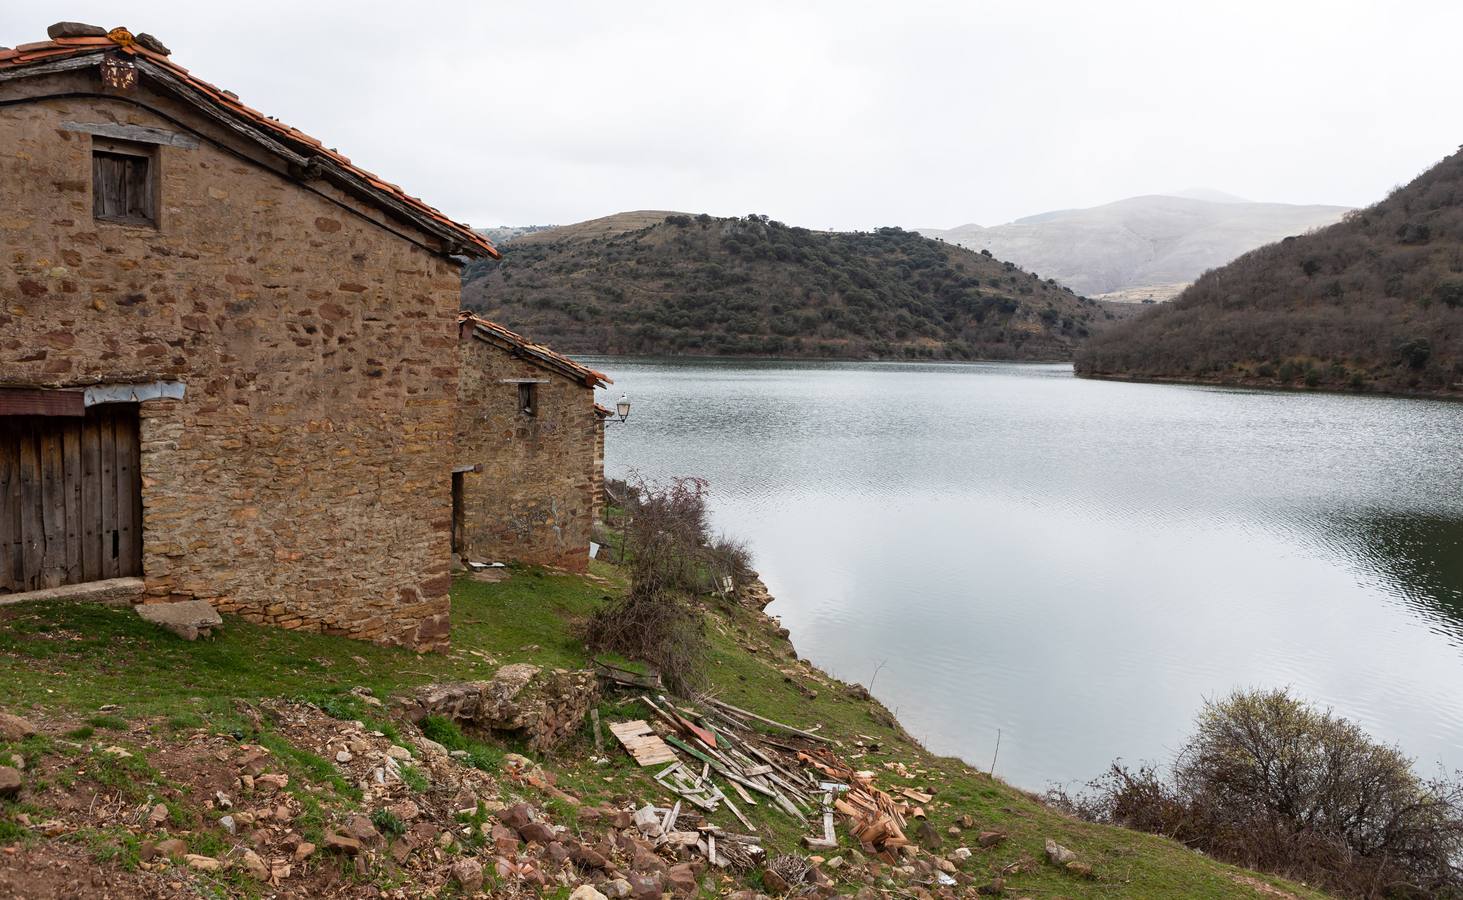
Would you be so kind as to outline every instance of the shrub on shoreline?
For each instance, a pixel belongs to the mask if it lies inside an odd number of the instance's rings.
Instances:
[[[1179,752],[1167,777],[1150,765],[1133,770],[1117,762],[1075,799],[1059,789],[1050,795],[1055,804],[1088,819],[1166,835],[1223,860],[1319,883],[1338,893],[1359,897],[1463,896],[1463,784],[1456,778],[1421,779],[1398,748],[1377,743],[1350,721],[1294,698],[1286,690],[1238,691],[1221,701],[1206,701],[1193,734]]]

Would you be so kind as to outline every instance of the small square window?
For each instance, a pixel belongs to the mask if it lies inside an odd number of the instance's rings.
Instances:
[[[537,384],[522,382],[518,384],[518,395],[520,412],[528,416],[536,416],[537,410]]]
[[[95,219],[127,224],[156,225],[155,170],[153,153],[145,147],[110,141],[95,141],[93,148],[93,211]]]

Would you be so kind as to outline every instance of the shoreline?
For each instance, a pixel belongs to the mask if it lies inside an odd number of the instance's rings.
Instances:
[[[1074,364],[1074,378],[1120,383],[1236,388],[1261,392],[1297,394],[1319,394],[1341,396],[1399,399],[1441,400],[1451,402],[1463,402],[1463,391],[1442,394],[1423,391],[1392,391],[1375,389],[1351,390],[1318,386],[1314,387],[1248,380],[1232,380],[1162,376],[1142,376],[1117,373],[1096,373],[1077,370]]]

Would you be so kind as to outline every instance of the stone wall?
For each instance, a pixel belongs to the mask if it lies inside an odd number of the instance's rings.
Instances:
[[[593,469],[591,477],[591,494],[592,498],[591,513],[591,523],[597,523],[602,520],[604,513],[605,498],[604,489],[604,461],[605,439],[604,427],[607,420],[602,417],[597,417],[600,423],[596,429],[594,439],[594,456]]]
[[[382,227],[382,214],[316,181],[304,184],[285,177],[172,110],[165,118],[130,100],[86,96],[0,106],[0,251],[0,384],[58,386],[170,379],[186,382],[185,399],[147,401],[141,405],[145,585],[149,599],[203,598],[257,622],[423,648],[443,647],[447,640],[450,575],[450,449],[456,381],[455,315],[460,291],[456,264]],[[157,228],[94,221],[91,192],[91,136],[61,127],[74,123],[116,122],[204,135],[196,147],[158,147],[161,204]]]
[[[469,560],[526,562],[582,572],[587,570],[597,471],[597,442],[603,429],[594,410],[594,389],[475,337],[469,327],[459,342],[461,365],[455,459],[457,466],[482,465],[482,471],[463,473],[463,542],[458,553]],[[537,415],[529,416],[519,410],[517,380],[537,380]]]

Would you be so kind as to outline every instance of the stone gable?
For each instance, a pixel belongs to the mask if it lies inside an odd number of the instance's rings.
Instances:
[[[0,83],[0,99],[30,99],[0,107],[0,252],[0,384],[55,387],[176,380],[187,386],[183,399],[152,399],[139,404],[143,525],[143,578],[151,599],[201,598],[255,621],[425,649],[447,643],[453,423],[457,384],[458,265],[402,225],[325,182],[294,179],[164,98],[141,89],[128,98],[101,96],[92,72],[73,72],[44,83]],[[75,126],[101,123],[147,128],[187,139],[149,147],[157,180],[156,226],[120,224],[93,218],[93,149],[101,137]],[[92,96],[48,97],[84,85]]]
[[[459,556],[474,561],[516,561],[586,572],[598,491],[602,484],[602,423],[594,408],[594,387],[517,356],[510,349],[481,340],[467,327],[459,341],[460,377],[458,388],[455,465],[459,468],[481,466],[481,471],[463,472],[459,535]],[[519,406],[519,382],[534,384],[536,413],[526,415]]]

